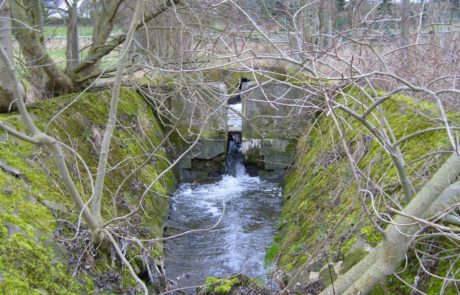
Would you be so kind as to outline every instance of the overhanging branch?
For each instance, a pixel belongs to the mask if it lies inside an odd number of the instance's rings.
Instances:
[[[84,59],[81,63],[71,70],[73,75],[78,75],[78,74],[92,65],[98,62],[105,56],[109,54],[119,46],[126,40],[126,34],[121,34],[97,49],[94,54]],[[179,4],[182,0],[169,0],[164,3],[154,11],[145,13],[143,19],[135,27],[136,31],[143,27],[145,23],[146,23],[156,18],[162,14],[170,8],[174,4]]]

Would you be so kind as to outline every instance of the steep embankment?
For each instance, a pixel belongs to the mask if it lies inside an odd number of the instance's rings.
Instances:
[[[349,162],[332,119],[322,115],[314,126],[299,140],[297,160],[285,179],[284,188],[284,206],[279,226],[280,232],[271,248],[267,252],[267,261],[276,261],[280,268],[290,273],[290,279],[310,286],[311,290],[326,285],[339,274],[345,272],[366,255],[370,249],[378,244],[383,238],[363,211],[363,194],[358,194],[357,187]],[[391,199],[404,203],[396,169],[388,155],[360,124],[351,118],[346,116],[349,125],[342,120],[345,138],[361,172],[361,186],[373,194],[376,207],[383,213],[390,213],[384,205],[396,206]],[[401,148],[407,164],[406,170],[414,186],[418,190],[430,178],[430,174],[445,160],[446,155],[441,152],[449,149],[449,143],[445,131],[427,133],[413,138],[402,144]],[[416,131],[440,125],[438,110],[436,106],[403,96],[395,96],[383,105],[385,114],[398,139]],[[376,288],[375,294],[410,294],[411,289],[396,278],[391,276],[385,284]],[[414,283],[414,278],[419,270],[418,261],[411,258],[408,265],[399,275],[410,283]],[[439,290],[443,280],[431,279],[424,282],[429,294],[437,294],[434,290]],[[448,267],[446,261],[438,263],[433,270],[442,275]],[[366,198],[364,205],[372,212],[370,198]],[[454,118],[458,122],[458,114],[451,114]],[[386,225],[376,220],[381,228]],[[414,253],[410,253],[410,257],[414,259]],[[431,245],[427,239],[426,246]],[[427,248],[420,250],[431,251]]]
[[[135,284],[127,271],[122,268],[113,253],[111,258],[92,249],[89,235],[84,229],[77,232],[76,227],[79,214],[61,182],[52,158],[46,148],[20,141],[0,131],[0,294],[89,294],[95,289],[129,292]],[[106,220],[125,214],[135,207],[146,186],[167,166],[165,149],[160,146],[163,136],[162,130],[149,106],[139,94],[125,89],[121,96],[117,128],[113,138],[109,161],[109,171],[106,179],[102,214]],[[40,128],[59,138],[68,146],[66,152],[69,168],[82,194],[88,198],[91,194],[87,168],[94,176],[102,136],[106,122],[110,97],[108,92],[82,94],[77,100],[77,93],[38,103],[29,108]],[[163,232],[163,222],[168,210],[168,193],[174,186],[174,176],[169,172],[156,184],[143,203],[142,212],[113,225],[114,232],[123,236],[134,236],[147,239],[161,236]],[[157,262],[162,255],[162,245],[148,242],[142,244],[126,241],[122,244],[137,272],[145,271],[146,263]],[[5,122],[21,130],[24,128],[18,114],[0,115],[0,122]],[[71,103],[70,107],[64,111],[48,125],[49,120]],[[149,261],[142,259],[149,256],[144,253],[150,253]]]

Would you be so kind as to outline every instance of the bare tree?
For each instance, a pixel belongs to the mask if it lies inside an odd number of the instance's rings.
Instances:
[[[414,43],[411,33],[417,30],[412,14],[416,6],[412,3],[397,4],[406,5],[404,13],[399,16],[402,44],[394,43],[381,44],[379,39],[386,32],[375,32],[367,28],[373,24],[372,19],[378,12],[378,5],[370,7],[360,3],[352,3],[353,23],[351,29],[358,34],[339,32],[330,38],[334,48],[330,49],[319,44],[308,43],[299,27],[291,26],[289,34],[291,43],[286,46],[277,42],[269,30],[247,13],[237,1],[230,1],[262,37],[260,41],[273,50],[270,54],[262,49],[247,48],[252,55],[251,62],[257,61],[280,60],[293,72],[302,72],[310,82],[303,85],[324,99],[327,113],[332,117],[341,137],[341,143],[347,155],[359,191],[365,190],[360,180],[364,175],[356,167],[356,159],[350,151],[344,136],[347,126],[358,121],[373,139],[379,143],[382,149],[393,161],[404,198],[400,203],[401,208],[390,207],[392,218],[381,220],[387,229],[381,231],[385,239],[365,259],[343,275],[323,292],[327,294],[346,294],[367,293],[377,284],[396,271],[409,251],[410,246],[429,226],[443,231],[443,236],[452,234],[456,229],[443,224],[450,221],[456,223],[456,211],[458,199],[458,139],[455,134],[459,127],[447,113],[448,109],[458,109],[459,92],[457,83],[458,69],[438,65],[446,74],[419,75],[428,69],[428,63],[438,64],[439,59],[428,57],[430,52],[448,58],[451,49],[443,43],[421,44]],[[408,176],[406,157],[402,144],[412,138],[431,132],[443,132],[450,143],[450,158],[421,190],[415,189],[412,178]],[[439,115],[436,127],[417,130],[403,137],[398,138],[380,106],[399,92],[432,101],[438,108]],[[247,64],[243,57],[238,62],[248,70],[273,80],[267,73]],[[297,81],[295,76],[287,75],[286,81]],[[303,8],[291,13],[290,17],[298,16]],[[399,57],[403,53],[406,61],[402,67]],[[458,66],[458,57],[450,61]],[[297,44],[310,44],[308,48]],[[427,156],[437,151],[427,151]],[[322,22],[318,13],[317,22]],[[293,18],[290,23],[299,23]],[[344,38],[350,45],[341,42]],[[290,83],[279,79],[279,83]]]
[[[43,87],[41,84],[47,84],[49,89],[55,89],[59,92],[73,90],[73,81],[58,66],[50,56],[45,46],[44,41],[43,11],[41,1],[10,1],[11,9],[11,14],[13,18],[13,23],[15,35],[21,47],[22,52],[24,56],[28,66],[31,70],[32,81],[37,81],[38,88]],[[46,80],[45,75],[48,77],[49,81]]]
[[[93,190],[91,211],[86,204],[70,174],[60,142],[55,138],[42,131],[36,126],[25,105],[24,96],[21,85],[9,56],[4,48],[0,46],[0,58],[1,64],[6,65],[4,74],[13,84],[12,94],[18,106],[21,116],[27,127],[29,134],[23,133],[8,125],[0,123],[0,128],[12,135],[22,140],[32,143],[45,145],[52,153],[61,176],[69,194],[77,207],[81,212],[82,217],[88,226],[90,230],[95,243],[100,243],[107,239],[114,247],[120,258],[136,281],[143,289],[145,294],[149,293],[143,281],[139,279],[132,267],[125,257],[112,234],[103,227],[103,220],[101,214],[101,201],[107,167],[107,158],[109,153],[112,136],[116,121],[117,113],[117,107],[120,95],[121,82],[124,70],[127,62],[135,31],[144,10],[145,0],[138,0],[132,20],[123,45],[120,61],[117,67],[117,72],[113,89],[109,114],[109,118],[101,147],[98,171],[95,188]]]
[[[73,2],[65,1],[68,8],[68,16],[66,17],[67,35],[66,57],[67,59],[66,72],[73,68],[80,63],[79,37],[78,26],[78,1],[74,0]]]
[[[102,59],[120,46],[126,40],[126,32],[111,38],[117,15],[124,1],[96,1],[93,10],[93,31],[92,41],[85,58],[79,61],[77,52],[79,44],[76,24],[77,23],[76,2],[68,3],[68,32],[69,36],[67,43],[68,64],[66,70],[60,68],[50,55],[44,43],[45,38],[44,33],[42,5],[41,1],[31,1],[13,0],[11,4],[15,36],[19,43],[23,55],[28,62],[28,66],[33,76],[31,80],[43,81],[45,92],[58,93],[64,93],[80,89],[88,80],[100,75],[100,63]],[[159,16],[175,3],[179,4],[180,0],[166,1],[159,5],[153,10],[147,10],[144,14],[143,22],[147,22]],[[136,24],[136,31],[142,27],[143,23]]]
[[[69,3],[67,53],[67,69],[58,68],[44,44],[43,25],[39,6],[31,6],[31,1],[11,0],[16,37],[29,67],[45,74],[47,90],[56,93],[80,90],[106,73],[101,67],[102,58],[121,47],[121,55],[114,74],[109,116],[104,132],[90,205],[86,205],[68,170],[60,142],[37,128],[26,108],[20,82],[13,68],[12,45],[8,30],[0,30],[0,66],[3,70],[0,82],[0,89],[15,86],[5,91],[9,96],[0,105],[7,109],[14,99],[28,130],[27,134],[1,123],[0,128],[21,139],[48,147],[53,154],[67,189],[89,228],[95,242],[110,241],[139,284],[145,289],[119,248],[111,225],[123,220],[140,210],[144,198],[157,179],[150,184],[140,198],[137,207],[125,215],[106,220],[101,213],[113,133],[116,126],[120,88],[123,82],[135,83],[127,74],[127,67],[134,72],[139,71],[145,81],[139,89],[148,94],[163,124],[189,145],[187,153],[203,133],[203,128],[190,127],[184,135],[173,123],[180,117],[167,102],[167,97],[176,94],[191,93],[210,80],[224,80],[230,90],[238,91],[235,81],[225,76],[228,71],[245,72],[253,81],[256,88],[272,82],[302,90],[305,94],[303,106],[291,105],[299,108],[313,105],[327,116],[340,136],[339,142],[349,162],[359,197],[368,190],[360,179],[371,179],[371,175],[358,169],[356,155],[351,152],[346,136],[347,129],[357,123],[391,160],[395,168],[402,197],[382,195],[389,207],[362,212],[371,220],[378,219],[381,225],[373,223],[385,239],[361,261],[337,279],[323,294],[346,294],[367,293],[378,283],[394,273],[410,250],[413,241],[421,237],[428,228],[439,230],[440,236],[458,239],[458,229],[448,224],[458,224],[458,208],[460,163],[458,141],[459,123],[451,118],[449,111],[458,109],[460,91],[458,87],[458,31],[446,35],[450,43],[428,38],[423,32],[422,9],[417,23],[410,16],[417,4],[406,1],[392,4],[404,8],[398,19],[387,5],[383,14],[379,8],[384,1],[371,5],[365,1],[351,1],[338,11],[350,14],[351,26],[333,30],[335,11],[332,1],[280,1],[278,6],[264,1],[266,16],[258,18],[244,1],[160,1],[144,10],[144,1],[138,0],[133,14],[128,10],[127,15],[132,15],[128,31],[112,36],[121,7],[130,7],[128,1],[95,1],[93,16],[94,33],[85,58],[79,60],[76,2]],[[423,188],[415,186],[407,165],[404,144],[411,139],[432,132],[443,132],[449,143],[445,152],[451,156],[429,179],[420,178]],[[381,106],[397,94],[418,96],[437,108],[437,115],[432,117],[433,127],[420,128],[398,137]],[[197,107],[203,114],[203,123],[226,106],[226,102],[212,102],[214,89],[209,88],[206,95],[199,95]],[[404,43],[388,42],[390,28],[401,37]],[[10,28],[9,17],[0,16],[1,28]],[[142,243],[140,239],[126,235],[117,238]],[[238,29],[232,29],[228,11],[232,19],[238,20]],[[179,155],[167,169],[171,169],[181,160]],[[418,32],[417,42],[413,42],[411,32]],[[426,151],[426,158],[440,151]],[[3,5],[2,13],[8,16],[7,6]],[[403,66],[399,57],[403,54],[406,61]],[[323,100],[319,106],[312,97]],[[385,218],[380,210],[388,210]],[[139,41],[135,35],[144,39]]]

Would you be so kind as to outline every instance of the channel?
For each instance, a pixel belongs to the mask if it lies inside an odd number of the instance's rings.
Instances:
[[[176,288],[187,288],[182,290],[180,294],[195,294],[195,286],[201,285],[207,277],[212,276],[217,277],[238,274],[244,274],[268,283],[269,266],[265,265],[264,260],[266,248],[272,243],[276,224],[281,208],[281,189],[278,183],[250,176],[246,173],[241,153],[241,133],[229,134],[226,168],[227,172],[219,181],[181,184],[173,195],[169,218],[167,224],[166,236],[173,236],[189,231],[193,232],[165,241],[165,269],[167,277],[174,283]]]

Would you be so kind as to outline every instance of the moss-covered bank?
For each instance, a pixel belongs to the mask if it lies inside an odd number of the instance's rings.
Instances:
[[[383,238],[363,211],[362,194],[358,194],[352,171],[332,119],[323,115],[311,129],[299,140],[297,160],[285,179],[284,188],[284,205],[279,226],[279,235],[275,238],[275,242],[268,251],[267,261],[278,261],[278,267],[289,273],[291,280],[305,284],[320,281],[327,286],[339,274],[345,272],[366,255]],[[344,136],[362,174],[361,185],[374,195],[376,205],[382,212],[386,212],[385,205],[393,199],[397,202],[404,203],[396,169],[388,155],[360,124],[348,117],[348,123],[342,122],[345,132]],[[401,148],[407,164],[406,171],[417,191],[445,159],[446,155],[442,153],[433,153],[449,149],[449,142],[445,131],[427,133],[413,138],[402,144]],[[403,96],[394,96],[383,104],[384,112],[398,139],[419,130],[439,126],[439,121],[429,119],[439,117],[437,106]],[[410,294],[411,289],[396,278],[392,277],[374,290],[374,294]],[[400,275],[411,285],[418,270],[418,265],[414,258]],[[432,279],[428,283],[428,294],[437,294],[443,280]],[[363,204],[372,212],[370,200],[368,197]],[[450,114],[454,121],[458,122],[459,114]],[[446,271],[442,265],[437,268],[439,274]],[[424,158],[420,158],[430,153],[434,154]],[[354,110],[359,111],[358,105]],[[385,225],[377,221],[380,226]]]
[[[46,148],[20,141],[0,131],[0,160],[3,167],[0,171],[0,294],[86,294],[98,290],[102,292],[128,292],[135,289],[135,283],[113,255],[102,255],[92,248],[89,235],[82,224],[82,230],[76,230],[79,214],[59,179],[53,160]],[[126,213],[135,207],[146,186],[168,166],[165,147],[160,145],[163,139],[163,132],[147,102],[135,92],[124,89],[121,95],[117,128],[113,138],[109,161],[109,169],[103,201],[103,216],[106,221]],[[91,193],[87,169],[94,175],[97,165],[98,153],[107,116],[110,97],[108,92],[72,94],[31,105],[30,109],[38,126],[67,145],[66,152],[68,166],[83,196],[88,199]],[[162,236],[163,224],[169,205],[168,194],[175,184],[173,173],[168,173],[154,185],[143,203],[141,212],[113,225],[112,230],[122,236],[136,236],[147,239]],[[126,241],[122,243],[136,271],[142,272],[148,263],[154,262],[162,256],[162,245],[148,242],[142,244]],[[0,115],[0,120],[23,130],[19,114]],[[51,119],[67,106],[70,106],[47,126]],[[150,262],[142,258],[150,257]]]

